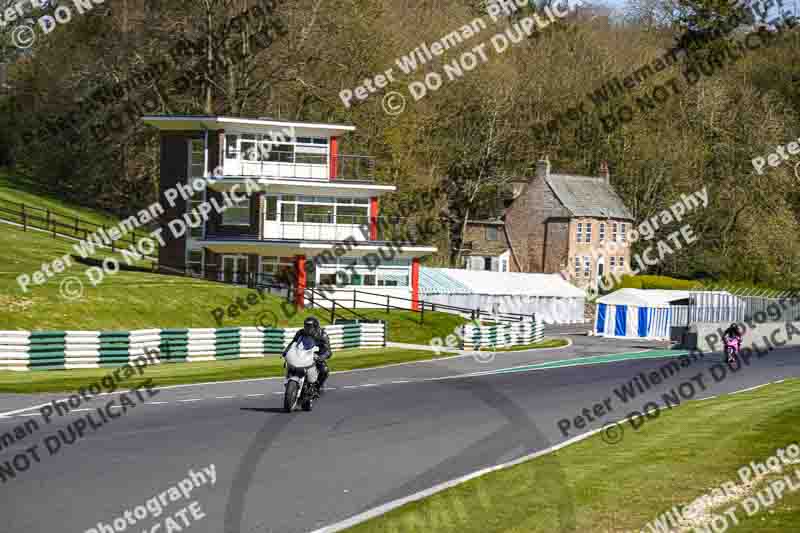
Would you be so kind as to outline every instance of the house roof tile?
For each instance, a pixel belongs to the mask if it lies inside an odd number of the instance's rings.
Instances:
[[[632,215],[614,189],[601,178],[562,174],[551,174],[545,179],[548,184],[565,208],[571,212],[573,216],[604,217],[634,220]]]

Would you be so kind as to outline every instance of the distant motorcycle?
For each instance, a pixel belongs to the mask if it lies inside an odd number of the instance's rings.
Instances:
[[[723,340],[724,341],[726,360],[732,369],[738,368],[738,356],[741,349],[741,339],[737,337],[731,337],[725,336]]]
[[[320,350],[317,345],[307,350],[295,344],[287,352],[285,358],[287,371],[285,385],[284,406],[285,412],[292,412],[298,404],[306,411],[311,411],[314,399],[318,397],[317,379],[319,373],[315,364],[316,353]]]

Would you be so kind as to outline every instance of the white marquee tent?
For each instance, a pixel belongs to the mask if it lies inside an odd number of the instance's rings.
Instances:
[[[725,291],[701,291],[649,290],[625,288],[598,298],[594,330],[595,334],[610,337],[636,337],[654,339],[670,339],[670,326],[677,324],[684,325],[689,321],[687,304],[691,301],[694,305],[691,320],[706,319],[710,321],[725,320],[729,311],[735,315],[745,308],[741,299]]]
[[[470,309],[479,309],[492,313],[514,313],[526,315],[536,315],[537,319],[547,323],[583,323],[585,292],[565,280],[558,274],[519,273],[422,267],[420,271],[420,296],[424,301]]]
[[[672,319],[672,311],[670,307],[670,302],[688,299],[690,295],[689,291],[648,290],[625,288],[598,298],[594,330],[595,334],[611,337],[638,337],[656,339],[669,339]]]

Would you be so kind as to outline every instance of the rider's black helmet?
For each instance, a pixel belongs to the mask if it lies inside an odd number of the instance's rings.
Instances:
[[[303,328],[305,334],[312,336],[319,336],[320,326],[319,320],[316,317],[310,316],[305,319]]]

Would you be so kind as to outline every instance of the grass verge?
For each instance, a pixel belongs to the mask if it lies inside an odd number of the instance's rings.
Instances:
[[[389,513],[348,530],[353,533],[384,533],[422,531],[480,533],[502,532],[507,533],[581,531],[621,532],[626,531],[668,531],[664,529],[650,529],[647,525],[674,506],[686,505],[727,481],[738,482],[737,469],[754,461],[763,462],[777,450],[797,441],[797,427],[800,422],[800,380],[793,380],[754,391],[701,402],[691,402],[671,411],[664,412],[635,431],[626,423],[624,439],[616,445],[606,444],[598,435],[537,459],[480,477],[422,500],[408,504]],[[787,490],[781,499],[749,516],[741,500],[730,502],[712,512],[719,514],[732,506],[739,523],[735,532],[780,532],[800,530],[800,490],[791,493]],[[800,481],[792,468],[783,473],[792,475],[799,487]],[[763,490],[767,485],[756,486],[756,491]]]
[[[131,388],[151,378],[156,386],[275,377],[284,375],[283,360],[277,356],[269,356],[264,358],[192,363],[171,363],[146,367],[142,376],[135,375],[122,383],[125,389]],[[73,392],[99,380],[114,370],[110,368],[82,370],[21,372],[0,371],[0,393]],[[451,355],[444,353],[438,356],[433,351],[407,350],[392,348],[378,349],[357,349],[336,351],[329,364],[333,372],[373,367],[389,364],[431,359]]]
[[[0,330],[122,330],[156,328],[202,328],[263,325],[300,326],[307,315],[313,314],[319,317],[323,325],[329,323],[331,313],[321,309],[299,313],[283,299],[275,295],[261,295],[248,289],[196,279],[131,271],[123,271],[107,276],[95,287],[88,281],[85,265],[75,263],[64,272],[51,277],[42,285],[31,285],[24,292],[17,283],[17,276],[24,273],[30,276],[47,262],[74,251],[69,242],[32,231],[27,232],[5,225],[0,225],[0,249],[10,250],[0,274]],[[408,311],[358,310],[362,315],[388,321],[388,337],[390,341],[421,344],[426,344],[433,338],[445,336],[464,321],[461,317],[444,313],[425,312],[424,323],[420,324],[420,314]],[[61,283],[68,278],[80,280],[80,298],[68,299],[61,293]],[[257,296],[255,305],[246,304],[248,296]],[[220,322],[214,317],[215,309],[218,315],[224,314]],[[69,288],[74,290],[79,286],[73,281]],[[267,317],[268,324],[263,323],[262,317]],[[237,304],[237,299],[245,305]]]

